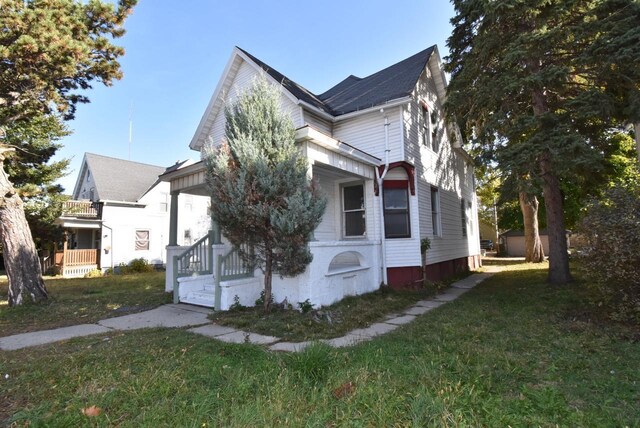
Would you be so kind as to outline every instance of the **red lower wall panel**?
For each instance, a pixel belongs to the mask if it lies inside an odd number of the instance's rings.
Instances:
[[[467,271],[476,269],[482,266],[480,255],[475,255],[446,261],[425,266],[424,274],[427,280],[432,281],[442,281]],[[387,269],[387,273],[389,285],[393,288],[408,288],[422,285],[422,269],[418,266],[410,266],[406,267],[396,267]]]

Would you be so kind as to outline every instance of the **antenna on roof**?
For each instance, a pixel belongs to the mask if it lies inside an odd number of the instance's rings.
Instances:
[[[132,136],[132,120],[133,104],[133,100],[132,100],[130,105],[129,120],[129,129],[128,150],[128,160],[130,161],[131,160],[131,156]]]

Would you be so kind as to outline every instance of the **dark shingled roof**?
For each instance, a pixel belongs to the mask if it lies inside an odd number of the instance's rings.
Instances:
[[[137,202],[156,182],[159,176],[165,172],[165,168],[158,166],[129,161],[95,154],[89,153],[85,153],[85,157],[88,168],[92,175],[96,186],[96,192],[100,200],[107,200],[133,202]]]
[[[273,78],[280,83],[294,96],[334,116],[345,114],[383,104],[389,101],[410,95],[414,88],[431,55],[435,49],[435,45],[367,77],[361,78],[351,75],[320,95],[315,95],[242,49],[238,48]]]

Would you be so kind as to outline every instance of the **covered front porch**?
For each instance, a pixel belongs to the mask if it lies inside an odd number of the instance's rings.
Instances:
[[[63,214],[54,222],[65,229],[64,238],[61,246],[55,244],[53,257],[54,273],[66,277],[81,277],[92,271],[100,268],[101,235],[102,219],[101,221],[102,208],[101,204],[89,201],[66,201],[63,206]]]
[[[292,278],[281,278],[274,274],[273,293],[276,303],[285,300],[294,305],[307,300],[317,307],[330,304],[346,296],[360,294],[377,289],[382,281],[380,238],[374,192],[375,168],[380,164],[380,160],[346,144],[340,142],[309,127],[298,129],[296,137],[309,163],[309,177],[315,181],[327,200],[326,212],[309,245],[314,260],[302,274]],[[171,183],[171,208],[169,244],[167,250],[166,291],[173,292],[175,301],[212,307],[225,311],[236,301],[245,306],[253,306],[263,288],[263,276],[261,271],[246,267],[213,223],[211,232],[190,247],[177,246],[178,196],[182,193],[206,196],[205,165],[201,162],[166,174],[160,178]]]

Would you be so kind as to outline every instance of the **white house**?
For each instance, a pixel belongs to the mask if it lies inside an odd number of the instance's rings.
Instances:
[[[400,287],[420,282],[425,274],[428,279],[436,280],[480,265],[477,208],[472,160],[463,149],[460,133],[454,125],[446,123],[442,109],[446,84],[437,47],[433,46],[402,61],[364,78],[351,75],[322,94],[314,94],[242,49],[235,48],[190,144],[191,149],[200,151],[207,141],[219,146],[224,138],[224,104],[251,86],[253,79],[261,73],[275,85],[281,86],[281,106],[290,115],[297,129],[296,138],[309,163],[309,172],[328,200],[326,212],[309,245],[315,259],[303,274],[293,278],[274,278],[273,291],[276,299],[300,302],[308,299],[317,306],[330,304],[345,296],[375,290],[383,283]],[[236,295],[242,304],[253,304],[262,287],[261,272],[248,272],[218,233],[214,233],[188,252],[173,248],[175,237],[170,236],[169,259],[179,253],[174,265],[168,264],[167,291],[173,289],[176,300],[227,309]],[[172,204],[182,194],[206,194],[203,163],[198,163],[161,177],[171,183]],[[420,246],[423,237],[431,241],[424,269]]]
[[[185,161],[168,168],[86,153],[83,160],[73,193],[73,200],[66,202],[63,215],[55,221],[64,228],[67,237],[60,252],[56,253],[56,264],[63,276],[80,276],[96,268],[104,270],[138,258],[144,258],[151,264],[164,266],[169,233],[169,184],[158,179],[159,175],[188,166],[193,161]],[[189,246],[210,229],[210,218],[208,212],[209,198],[184,194],[180,197],[181,215],[178,224],[179,243]]]

